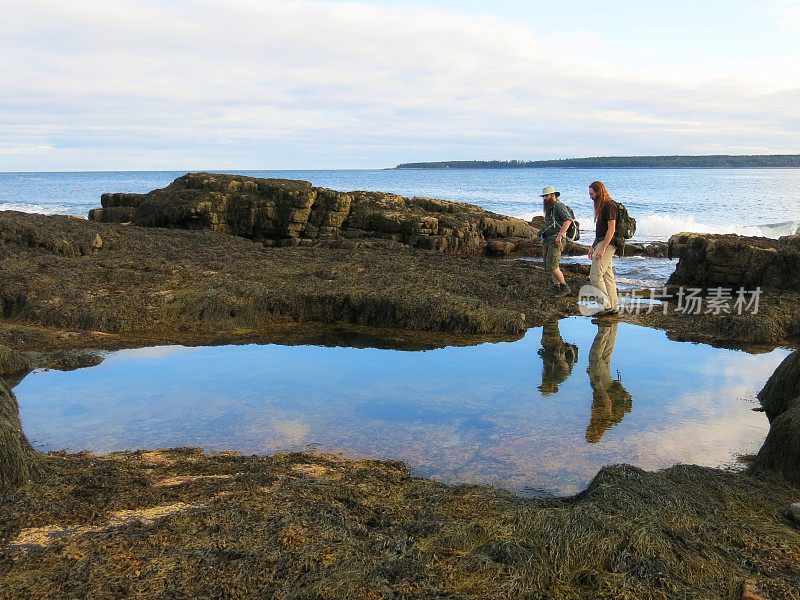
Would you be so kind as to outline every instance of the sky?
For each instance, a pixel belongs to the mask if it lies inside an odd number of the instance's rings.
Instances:
[[[447,160],[536,159],[615,155],[800,153],[800,0],[704,0],[660,2],[560,0],[556,2],[376,0],[162,0],[0,0],[0,171],[381,168],[404,162]]]

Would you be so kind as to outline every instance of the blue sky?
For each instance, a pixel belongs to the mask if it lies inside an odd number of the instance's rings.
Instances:
[[[0,32],[0,170],[372,168],[410,161],[648,154],[800,153],[800,0],[629,2],[486,2],[236,0],[171,1],[30,0],[4,6]]]

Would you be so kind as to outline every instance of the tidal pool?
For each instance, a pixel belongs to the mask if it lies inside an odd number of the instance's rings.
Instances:
[[[570,494],[584,488],[603,464],[627,463],[654,470],[681,462],[712,466],[734,465],[738,455],[757,452],[769,428],[764,413],[753,412],[755,395],[790,350],[756,354],[668,340],[664,332],[622,323],[594,323],[588,318],[574,317],[530,330],[521,341],[419,351],[309,346],[249,345],[198,347],[167,346],[112,352],[100,366],[68,372],[35,371],[16,387],[24,431],[38,449],[100,452],[187,445],[252,453],[307,449],[309,445],[354,456],[405,460],[417,475],[452,483],[489,483],[524,494]]]

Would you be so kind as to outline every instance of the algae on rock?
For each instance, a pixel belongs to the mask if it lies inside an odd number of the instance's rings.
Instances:
[[[770,421],[770,430],[766,439],[756,458],[754,468],[776,471],[795,484],[800,485],[800,351],[795,351],[782,362],[770,378],[758,396]]]
[[[41,474],[42,467],[40,457],[30,444],[23,431],[19,416],[19,408],[16,398],[4,381],[0,378],[0,494],[18,487],[37,477]]]

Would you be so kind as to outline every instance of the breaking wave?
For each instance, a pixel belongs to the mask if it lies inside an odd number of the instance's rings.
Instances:
[[[731,233],[748,236],[760,236],[776,239],[782,236],[791,235],[800,235],[800,220],[795,220],[764,224],[726,223],[704,223],[696,221],[692,215],[680,216],[665,214],[653,214],[639,216],[632,211],[631,215],[637,220],[637,230],[633,241],[666,241],[674,234],[684,232],[727,234]],[[594,237],[594,221],[592,216],[584,215],[575,215],[581,226],[581,240],[590,243]],[[541,213],[520,214],[520,218],[528,220]]]
[[[15,211],[38,214],[51,215],[65,213],[65,207],[60,205],[55,205],[43,206],[39,204],[31,203],[0,202],[0,211]]]
[[[741,223],[700,223],[691,216],[677,216],[662,214],[652,214],[637,218],[637,232],[636,237],[645,240],[666,240],[675,233],[686,232],[726,234],[731,233],[748,236],[760,236],[777,239],[782,236],[800,234],[800,221],[788,221],[758,225]]]

